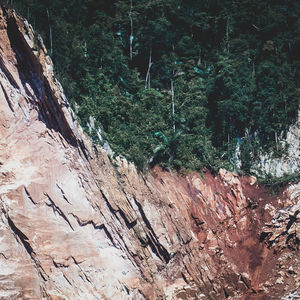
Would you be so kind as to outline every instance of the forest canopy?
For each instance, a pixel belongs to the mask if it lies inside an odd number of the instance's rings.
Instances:
[[[299,105],[300,47],[300,2],[292,0],[218,0],[50,0],[11,0],[6,2],[24,16],[42,36],[55,65],[55,71],[83,127],[88,131],[91,115],[95,121],[95,128],[89,132],[95,142],[99,142],[96,131],[99,127],[115,153],[124,155],[142,170],[150,163],[157,163],[180,170],[200,170],[205,167],[215,170],[221,166],[236,168],[235,153],[237,145],[242,150],[242,169],[249,173],[252,160],[258,152],[273,149],[280,156],[284,150],[275,146],[278,138],[296,118]]]

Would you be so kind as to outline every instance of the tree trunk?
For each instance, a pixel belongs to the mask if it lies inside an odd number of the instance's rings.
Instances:
[[[229,26],[230,18],[231,17],[227,16],[226,29],[226,48],[228,49],[226,49],[229,54]]]
[[[228,132],[228,137],[227,146],[227,150],[228,154],[227,152],[228,156],[228,161],[230,161],[229,147],[230,140],[230,136]]]
[[[52,39],[52,26],[50,20],[50,15],[48,7],[47,10],[46,8],[48,18],[49,26],[49,30],[50,46],[50,53],[52,57],[53,48]]]
[[[150,48],[149,59],[148,68],[145,80],[145,88],[148,88],[146,87],[150,88],[150,70],[153,63],[152,62],[152,48]]]
[[[132,0],[130,0],[130,9],[129,13],[130,23],[130,39],[129,41],[130,45],[130,60],[132,60],[133,56],[133,27],[132,10]]]
[[[84,43],[84,57],[87,57],[87,44],[85,40]]]
[[[172,104],[172,109],[173,125],[173,130],[175,134],[176,129],[175,122],[175,108],[174,97],[175,99],[174,95],[175,97],[174,90],[174,84],[172,79],[171,82],[171,88]]]

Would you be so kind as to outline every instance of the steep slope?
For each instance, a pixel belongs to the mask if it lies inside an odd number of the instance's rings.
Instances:
[[[11,11],[1,7],[0,18],[0,203],[1,210],[0,229],[0,299],[275,299],[292,294],[296,297],[299,290],[299,231],[297,226],[300,201],[300,185],[293,185],[276,197],[271,197],[265,189],[258,186],[254,177],[239,177],[224,170],[214,177],[208,172],[201,176],[195,172],[185,177],[162,171],[158,166],[145,175],[138,173],[134,166],[121,158],[112,161],[102,149],[92,145],[89,139],[84,135],[71,110],[60,86],[53,76],[53,66],[40,38],[35,36],[29,24]]]
[[[284,176],[286,174],[291,174],[299,172],[300,168],[300,108],[298,111],[298,117],[295,123],[288,129],[287,135],[285,139],[281,138],[279,139],[279,143],[282,148],[287,148],[286,154],[279,158],[273,158],[273,153],[264,154],[259,157],[258,162],[254,166],[254,172],[266,174],[270,174],[276,177]]]

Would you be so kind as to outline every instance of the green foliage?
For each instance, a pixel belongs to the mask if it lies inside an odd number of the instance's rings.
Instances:
[[[241,147],[242,169],[250,172],[251,163],[259,151],[272,149],[278,154],[285,152],[275,144],[276,138],[296,119],[300,96],[299,79],[300,70],[299,49],[300,40],[299,23],[300,4],[296,1],[273,1],[243,0],[239,1],[169,0],[132,0],[132,10],[130,15],[131,0],[64,0],[14,0],[9,2],[39,30],[49,50],[52,31],[53,49],[52,56],[57,74],[72,105],[78,108],[78,115],[83,127],[88,128],[89,117],[93,116],[115,152],[124,155],[138,165],[143,170],[149,161],[180,170],[201,170],[204,166],[216,171],[220,166],[235,169],[234,157],[237,141],[242,138]],[[174,88],[174,98],[171,89],[171,80]]]
[[[283,187],[285,187],[287,184],[300,181],[300,175],[299,173],[295,173],[293,174],[286,174],[280,177],[274,177],[270,174],[268,174],[262,178],[259,178],[259,184],[268,187],[269,190],[271,195],[277,195]]]
[[[250,170],[252,165],[252,161],[253,157],[257,157],[259,154],[260,144],[259,139],[255,138],[252,138],[248,136],[247,137],[243,139],[240,146],[241,152],[241,158],[242,168],[245,172],[250,173]]]

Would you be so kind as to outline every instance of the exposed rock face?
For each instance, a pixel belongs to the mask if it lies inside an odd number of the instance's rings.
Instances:
[[[0,11],[0,204],[1,211],[0,226],[0,299],[237,299],[275,299],[300,295],[299,258],[299,185],[293,185],[276,197],[271,197],[265,189],[257,186],[255,177],[239,177],[224,170],[214,177],[208,172],[201,176],[195,172],[185,177],[162,171],[158,166],[145,175],[137,172],[134,166],[121,158],[111,162],[105,151],[92,145],[77,123],[59,84],[53,76],[52,65],[40,38],[35,37],[30,26],[12,12],[2,7]]]
[[[268,154],[261,155],[258,160],[258,161],[254,167],[253,171],[257,173],[270,174],[276,177],[280,177],[286,174],[291,174],[296,173],[300,171],[300,108],[299,108],[297,121],[289,129],[287,133],[286,138],[280,138],[278,142],[282,148],[287,147],[286,154],[279,158],[274,158],[272,153]]]

